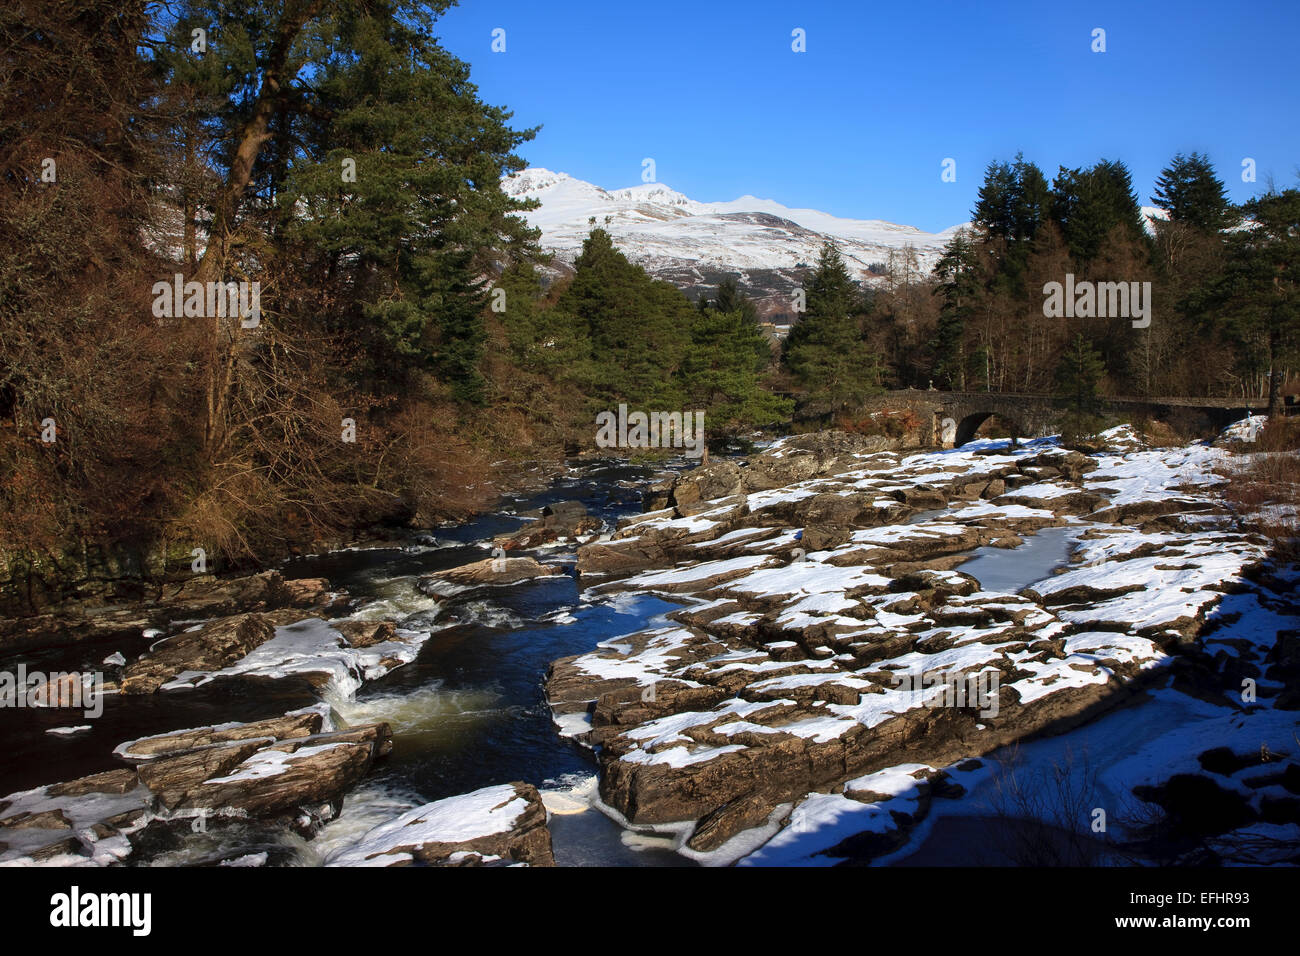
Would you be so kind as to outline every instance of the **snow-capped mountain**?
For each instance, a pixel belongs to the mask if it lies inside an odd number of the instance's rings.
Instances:
[[[709,291],[723,275],[736,275],[750,294],[760,297],[782,296],[799,283],[798,270],[815,262],[824,240],[834,239],[854,278],[866,279],[868,265],[886,262],[891,251],[910,246],[916,250],[919,268],[929,271],[958,225],[938,234],[878,220],[843,219],[814,209],[792,209],[772,200],[746,196],[731,201],[708,203],[695,201],[661,183],[649,183],[610,191],[560,172],[531,167],[502,181],[504,190],[513,196],[539,199],[541,206],[525,215],[530,224],[542,230],[541,246],[571,264],[591,228],[591,220],[609,232],[622,253],[655,275],[687,288],[701,287]]]

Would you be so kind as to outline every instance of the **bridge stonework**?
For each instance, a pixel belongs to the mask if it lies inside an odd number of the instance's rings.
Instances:
[[[1063,410],[1053,396],[1008,394],[991,392],[946,392],[934,390],[904,390],[888,392],[874,397],[867,403],[867,411],[896,412],[907,409],[920,424],[916,436],[908,435],[905,445],[955,448],[971,440],[980,426],[991,416],[996,415],[1014,429],[1017,438],[1035,438],[1057,433]],[[1192,414],[1204,417],[1209,425],[1221,429],[1251,414],[1263,414],[1261,405],[1228,400],[1189,398],[1111,398],[1100,401],[1103,414],[1130,420],[1141,418],[1167,421],[1176,414]]]

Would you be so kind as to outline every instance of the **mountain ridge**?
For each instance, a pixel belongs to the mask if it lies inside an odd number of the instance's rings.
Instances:
[[[533,166],[502,179],[502,188],[511,196],[538,200],[540,207],[520,215],[541,231],[541,247],[556,256],[555,273],[568,273],[593,225],[605,228],[623,253],[653,276],[672,282],[693,298],[711,294],[723,277],[736,277],[743,292],[755,299],[763,316],[782,325],[791,320],[790,298],[827,239],[835,242],[853,278],[871,284],[885,281],[878,267],[910,247],[917,256],[912,272],[929,273],[955,231],[972,225],[963,222],[936,233],[882,220],[845,219],[812,208],[790,208],[776,201],[747,195],[723,202],[700,202],[658,181],[609,190],[566,173]],[[1145,205],[1142,209],[1148,228],[1163,212]]]
[[[815,262],[823,242],[834,240],[854,278],[875,281],[867,269],[910,246],[917,252],[917,267],[926,272],[934,265],[951,235],[966,223],[935,233],[882,220],[853,220],[808,208],[791,208],[773,200],[746,195],[725,202],[700,202],[658,181],[609,190],[567,174],[540,167],[532,167],[503,178],[502,188],[512,196],[539,200],[540,208],[521,214],[542,232],[541,246],[570,267],[593,224],[606,228],[625,255],[656,277],[666,279],[690,293],[709,293],[723,276],[737,276],[743,290],[758,300],[771,300],[762,311],[778,317],[789,294],[799,285],[801,271]]]

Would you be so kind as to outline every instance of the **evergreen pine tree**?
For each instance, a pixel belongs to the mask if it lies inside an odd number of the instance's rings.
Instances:
[[[1157,178],[1153,195],[1154,204],[1168,213],[1170,222],[1182,223],[1207,231],[1217,231],[1230,224],[1230,206],[1223,182],[1218,179],[1213,166],[1207,156],[1194,152],[1189,156],[1178,153]]]
[[[945,386],[963,391],[967,388],[966,376],[968,365],[966,344],[967,322],[974,309],[975,301],[981,290],[974,261],[974,246],[964,230],[959,230],[949,242],[933,273],[938,282],[933,293],[943,299],[932,345],[934,356],[933,376]]]
[[[1015,295],[1023,294],[1023,274],[1031,245],[1041,225],[1050,218],[1052,207],[1052,192],[1040,168],[1025,160],[1022,153],[1018,153],[1012,163],[992,163],[987,169],[972,218],[981,242],[997,244],[1003,261],[994,282]]]
[[[1053,214],[1076,262],[1085,267],[1099,256],[1103,245],[1115,228],[1120,227],[1133,239],[1143,242],[1146,238],[1140,205],[1132,186],[1131,175],[1123,162],[1103,160],[1086,170],[1061,168],[1053,184]]]
[[[681,378],[688,408],[707,408],[711,434],[730,433],[743,428],[771,424],[785,419],[791,411],[791,402],[773,395],[761,387],[760,376],[771,359],[771,350],[754,322],[739,309],[726,312],[710,309],[698,314],[691,328],[691,346],[683,360]]]
[[[685,351],[692,319],[698,312],[676,287],[651,279],[641,268],[629,262],[602,228],[593,228],[575,262],[575,277],[555,306],[558,313],[573,317],[580,336],[590,342],[590,361],[584,372],[584,387],[598,410],[608,409],[621,400],[640,407],[667,409],[681,406],[680,388],[674,377]]]
[[[484,384],[479,369],[485,337],[483,315],[490,250],[525,246],[534,236],[513,213],[527,208],[499,189],[500,176],[524,165],[510,151],[534,131],[515,132],[506,125],[509,114],[481,102],[467,79],[468,67],[438,47],[431,37],[384,10],[339,6],[333,16],[312,25],[310,48],[322,62],[313,82],[319,108],[299,118],[296,133],[306,150],[291,156],[280,194],[282,208],[295,210],[285,228],[286,236],[334,282],[343,301],[334,321],[355,324],[370,362],[367,374],[377,380],[399,384],[407,370],[429,370],[447,383],[457,400],[482,402]],[[342,174],[346,165],[354,165],[355,177]]]
[[[1222,274],[1212,281],[1202,299],[1238,350],[1242,372],[1267,375],[1268,415],[1280,415],[1282,408],[1280,388],[1284,368],[1300,355],[1300,190],[1292,188],[1280,193],[1274,192],[1247,202],[1241,210],[1250,227],[1235,232],[1227,239],[1227,257]]]
[[[1067,400],[1069,409],[1078,412],[1088,412],[1095,411],[1099,397],[1098,386],[1105,373],[1105,368],[1100,355],[1081,332],[1076,334],[1059,362],[1057,372],[1058,393]]]
[[[757,323],[757,309],[753,302],[740,291],[738,281],[733,277],[726,277],[719,284],[713,306],[717,311],[722,312],[741,311],[750,322]]]
[[[1018,153],[1012,167],[1014,186],[1010,205],[1011,225],[1010,238],[1017,242],[1032,242],[1039,228],[1050,216],[1051,196],[1050,186],[1038,165],[1024,161],[1023,154]]]
[[[796,380],[808,390],[810,400],[836,411],[857,403],[878,389],[879,360],[865,340],[857,320],[859,294],[834,244],[826,243],[822,248],[817,266],[806,286],[806,312],[793,327],[785,343],[783,359]]]
[[[759,316],[757,307],[753,301],[740,290],[737,280],[733,277],[727,277],[720,282],[712,307],[719,312],[739,312],[752,330],[745,333],[741,342],[746,354],[753,357],[757,371],[762,372],[771,364],[773,356],[771,347],[758,329]]]
[[[1076,443],[1079,439],[1095,434],[1103,426],[1099,414],[1099,385],[1106,371],[1101,355],[1080,331],[1071,341],[1059,360],[1056,370],[1056,389],[1058,398],[1067,410],[1062,423],[1062,440],[1068,446]]]
[[[1010,238],[1014,230],[1015,174],[1011,166],[1004,162],[991,162],[986,168],[983,182],[979,190],[975,208],[972,213],[972,223],[988,238]]]

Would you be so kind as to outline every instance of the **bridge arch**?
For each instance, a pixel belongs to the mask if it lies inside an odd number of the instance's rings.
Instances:
[[[1023,437],[1026,433],[1020,421],[1010,417],[1003,411],[984,410],[968,413],[958,420],[953,443],[953,447],[959,447],[971,441],[980,427],[989,419],[996,415],[1009,426],[1014,436]]]

